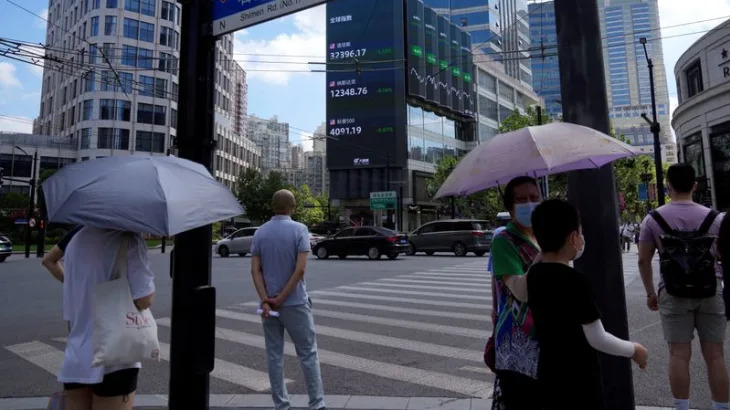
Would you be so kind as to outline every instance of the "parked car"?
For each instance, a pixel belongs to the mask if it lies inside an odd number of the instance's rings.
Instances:
[[[12,253],[12,243],[10,239],[4,234],[0,232],[0,263],[5,261]]]
[[[324,239],[317,243],[313,249],[313,253],[320,259],[326,259],[330,256],[338,256],[341,260],[351,255],[366,255],[372,260],[380,259],[382,255],[386,255],[391,260],[396,259],[401,253],[405,253],[408,248],[408,239],[406,235],[387,229],[379,227],[368,226],[364,227],[348,228],[339,232],[330,238]]]
[[[251,227],[238,230],[229,236],[217,242],[215,246],[215,252],[222,257],[227,257],[231,254],[237,254],[240,256],[244,256],[250,252],[251,247],[254,234],[258,228],[256,227]]]
[[[444,220],[427,223],[409,235],[409,247],[408,254],[413,255],[419,252],[424,252],[428,255],[432,255],[436,252],[452,252],[457,256],[465,256],[468,252],[472,252],[479,256],[483,256],[490,250],[493,237],[493,232],[487,229],[488,225],[487,221],[477,220]]]

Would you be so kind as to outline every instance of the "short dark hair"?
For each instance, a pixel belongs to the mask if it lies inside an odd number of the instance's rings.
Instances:
[[[696,174],[694,169],[691,165],[684,163],[676,164],[669,167],[667,174],[667,180],[673,189],[679,193],[685,194],[691,192],[696,181]]]
[[[536,179],[528,176],[522,176],[514,178],[510,181],[505,188],[503,200],[503,203],[507,211],[511,211],[514,205],[514,192],[517,187],[526,184],[531,184],[538,188],[538,185]]]
[[[542,202],[534,211],[532,217],[532,229],[540,247],[543,252],[557,252],[564,246],[571,233],[579,231],[581,225],[578,211],[566,201],[554,199]]]

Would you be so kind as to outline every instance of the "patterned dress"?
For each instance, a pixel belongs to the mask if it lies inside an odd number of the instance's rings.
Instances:
[[[539,253],[539,249],[520,233],[514,225],[510,224],[507,229],[501,232],[495,239],[492,250],[494,257],[494,272],[496,280],[497,320],[494,332],[497,369],[516,372],[532,378],[537,379],[537,369],[539,354],[539,347],[531,313],[526,303],[519,302],[508,288],[501,275],[520,275],[526,273]],[[496,378],[493,399],[493,410],[505,410],[501,395],[498,378]]]

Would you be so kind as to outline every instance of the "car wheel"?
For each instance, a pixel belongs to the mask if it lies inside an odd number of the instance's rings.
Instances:
[[[237,254],[241,257],[244,257],[248,254],[245,252]]]
[[[479,251],[475,252],[475,255],[479,257],[481,257],[485,255],[486,253],[486,251]]]
[[[8,257],[8,255],[3,255],[5,256],[0,256],[0,263],[5,262]]]
[[[228,247],[224,246],[220,246],[218,250],[218,253],[220,256],[225,258],[229,256],[230,254]]]
[[[369,259],[374,260],[380,259],[382,255],[380,251],[377,247],[370,247],[372,248],[369,248],[367,255],[368,254]]]
[[[407,250],[406,253],[408,256],[412,256],[416,254],[417,252],[417,251],[414,244],[411,242],[409,242],[409,245]]]
[[[424,253],[429,256],[433,256],[435,252],[433,251],[428,251]]]
[[[338,258],[341,259],[346,259],[347,257],[347,255],[346,254],[345,254],[338,255]]]
[[[324,247],[321,247],[317,249],[317,257],[320,259],[327,259],[329,256],[328,250]]]
[[[461,257],[465,256],[467,252],[467,248],[464,244],[460,242],[455,242],[452,247],[453,251],[456,256]]]
[[[390,260],[394,260],[398,258],[399,254],[396,252],[394,252],[390,254],[389,253],[388,257]]]

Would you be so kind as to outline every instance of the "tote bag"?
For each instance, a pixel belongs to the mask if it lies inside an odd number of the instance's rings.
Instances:
[[[97,285],[94,291],[94,349],[93,366],[108,366],[137,363],[144,359],[155,359],[159,361],[159,344],[157,334],[157,325],[149,309],[138,310],[132,298],[128,279],[127,252],[131,234],[124,233],[115,260],[112,279]]]

